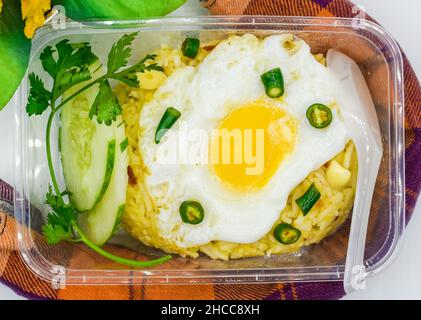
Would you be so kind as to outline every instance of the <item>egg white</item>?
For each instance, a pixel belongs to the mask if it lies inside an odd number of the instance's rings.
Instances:
[[[309,123],[305,114],[308,107],[314,103],[330,104],[338,101],[336,94],[339,82],[328,69],[315,60],[308,45],[299,39],[299,50],[292,55],[282,46],[289,35],[274,35],[261,40],[250,34],[242,36],[235,36],[221,42],[204,60],[198,67],[184,67],[175,71],[157,91],[152,101],[144,105],[140,117],[140,129],[139,146],[148,174],[144,182],[158,209],[158,225],[162,236],[172,240],[180,247],[189,247],[208,243],[214,240],[220,240],[241,243],[252,243],[263,237],[272,227],[286,203],[289,193],[312,171],[320,167],[343,149],[348,139],[348,133],[339,112],[333,110],[333,122],[323,130],[313,128]],[[221,120],[233,109],[266,96],[260,77],[263,72],[279,66],[284,74],[285,92],[283,100],[271,100],[271,104],[287,111],[297,119],[299,124],[295,149],[291,155],[281,163],[273,177],[260,191],[244,194],[229,191],[206,165],[182,164],[160,164],[157,157],[158,148],[175,143],[172,139],[197,128],[208,130],[216,129]],[[182,114],[181,118],[171,129],[171,135],[165,135],[158,146],[154,142],[155,130],[165,110],[170,106],[177,108]],[[181,202],[192,199],[201,203],[205,211],[205,217],[202,223],[195,225],[183,223],[178,212]]]

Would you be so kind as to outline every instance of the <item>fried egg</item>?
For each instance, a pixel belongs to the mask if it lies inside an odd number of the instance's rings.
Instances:
[[[343,149],[349,138],[345,125],[336,102],[339,83],[334,74],[315,59],[306,43],[287,34],[273,35],[261,40],[249,33],[242,36],[233,36],[219,43],[199,65],[182,67],[173,72],[158,89],[151,100],[143,106],[140,116],[139,148],[147,174],[145,178],[145,185],[156,207],[157,222],[161,235],[181,247],[187,248],[219,240],[240,243],[253,243],[270,231],[285,206],[290,192],[314,170],[318,169]],[[266,96],[260,75],[278,66],[283,72],[285,92],[282,97],[273,99]],[[313,103],[321,103],[331,107],[333,117],[330,125],[322,129],[313,128],[306,117],[306,111]],[[188,200],[198,201],[204,209],[204,220],[195,225],[183,222],[180,216],[179,209],[182,202]],[[162,138],[159,144],[154,142],[155,131],[167,107],[173,107],[180,111],[181,117]]]

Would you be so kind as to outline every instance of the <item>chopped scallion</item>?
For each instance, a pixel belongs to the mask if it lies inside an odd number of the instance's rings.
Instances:
[[[204,218],[204,210],[200,203],[195,201],[184,201],[181,205],[179,209],[180,215],[182,219],[183,222],[191,224],[198,224],[202,222]]]
[[[174,125],[176,121],[180,118],[181,114],[178,110],[172,107],[168,107],[170,108],[167,108],[159,123],[155,133],[155,143],[158,144],[167,131],[168,130]]]
[[[200,44],[200,40],[196,38],[186,38],[183,43],[182,45],[182,49],[183,55],[192,59],[196,57],[199,51]]]
[[[129,142],[128,144],[128,140],[126,137],[120,144],[120,149],[122,153],[127,149]]]
[[[283,244],[289,245],[295,243],[301,236],[301,231],[298,229],[286,223],[281,223],[276,226],[274,230],[273,234],[276,240]]]
[[[296,199],[296,202],[300,208],[304,215],[304,216],[308,214],[309,212],[320,198],[321,196],[320,192],[319,192],[314,183],[312,183],[305,193],[300,197],[301,198]]]
[[[283,95],[284,93],[284,81],[282,73],[280,68],[275,68],[266,72],[261,75],[261,79],[265,88],[265,91],[268,96],[272,98],[277,98]]]
[[[306,112],[306,116],[312,126],[316,128],[324,128],[328,126],[331,122],[332,120],[332,113],[329,107],[319,103],[317,103],[312,105],[308,108]]]

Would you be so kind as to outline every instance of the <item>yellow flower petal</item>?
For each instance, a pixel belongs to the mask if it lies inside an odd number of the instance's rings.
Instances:
[[[25,20],[25,24],[24,33],[27,38],[32,38],[34,34],[35,30],[44,24],[45,20],[44,14],[51,9],[51,0],[21,0],[22,19]]]
[[[1,14],[3,4],[2,1],[3,0],[0,0],[0,12]]]

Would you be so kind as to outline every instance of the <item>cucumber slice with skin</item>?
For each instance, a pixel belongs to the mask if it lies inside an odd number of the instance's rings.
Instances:
[[[80,213],[79,218],[79,225],[87,238],[98,245],[103,245],[119,229],[125,209],[125,205],[128,176],[127,172],[128,160],[127,150],[121,148],[121,143],[126,140],[124,123],[120,115],[110,126],[100,124],[94,119],[89,119],[89,111],[100,87],[96,84],[77,96],[64,106],[61,115],[61,124],[59,136],[59,143],[65,180],[67,189],[70,193],[70,200]],[[64,99],[80,89],[77,85],[63,95]],[[97,66],[92,66],[93,70]]]
[[[118,232],[121,226],[124,213],[125,213],[125,203],[118,208],[118,210],[117,215],[112,232],[110,238]]]
[[[118,149],[115,138],[116,125],[108,126],[104,124],[98,124],[96,119],[89,119],[88,114],[95,97],[98,90],[98,86],[94,86],[80,95],[68,102],[63,108],[61,114],[61,125],[59,139],[64,176],[66,184],[66,188],[70,193],[70,199],[77,210],[83,212],[93,209],[102,199],[109,185],[112,175],[116,153]],[[64,97],[69,96],[73,92],[69,92]]]
[[[102,245],[107,242],[118,229],[120,225],[125,208],[126,193],[128,181],[128,176],[127,172],[128,160],[127,150],[121,151],[117,146],[116,150],[115,164],[110,183],[101,201],[90,211],[79,215],[79,224],[82,230],[91,241],[98,245]],[[125,129],[123,125],[115,129],[116,146],[125,140]],[[118,119],[117,123],[122,122]]]

